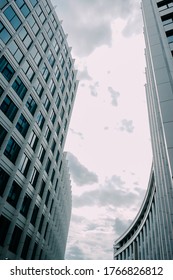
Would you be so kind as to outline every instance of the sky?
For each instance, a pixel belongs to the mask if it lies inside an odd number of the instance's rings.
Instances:
[[[72,54],[75,59],[75,66],[78,71],[79,84],[65,147],[68,154],[68,159],[72,188],[72,213],[65,258],[69,260],[113,260],[113,242],[126,230],[137,214],[143,200],[148,183],[152,160],[151,147],[145,92],[145,64],[142,14],[139,0],[51,0],[62,23],[63,29],[68,34],[67,41],[72,50]]]

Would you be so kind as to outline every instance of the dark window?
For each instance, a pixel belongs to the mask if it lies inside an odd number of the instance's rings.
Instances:
[[[59,160],[60,154],[59,149],[57,152],[56,161],[57,165]]]
[[[30,82],[31,81],[32,81],[33,78],[35,74],[34,71],[30,65],[27,61],[25,61],[22,67],[23,70]]]
[[[29,49],[32,43],[32,40],[25,27],[23,27],[19,33],[19,36],[26,48]]]
[[[10,190],[7,198],[7,202],[13,206],[14,207],[16,207],[21,191],[21,187],[14,181],[13,180],[12,186]]]
[[[39,209],[37,205],[35,205],[33,211],[31,219],[31,221],[30,221],[33,226],[35,226],[35,224],[37,217]]]
[[[26,101],[26,106],[32,115],[34,115],[35,112],[37,107],[37,104],[32,96],[30,95],[28,98],[27,103]]]
[[[0,97],[1,97],[4,91],[4,90],[0,85]]]
[[[40,128],[41,129],[42,129],[45,121],[45,119],[42,114],[43,113],[39,112],[36,119],[36,122]]]
[[[17,226],[15,226],[11,239],[9,247],[10,248],[8,249],[14,253],[16,253],[20,240],[22,232],[22,230]]]
[[[49,201],[50,195],[50,191],[48,190],[45,202],[46,207],[47,206]]]
[[[46,151],[44,147],[42,146],[44,145],[41,145],[38,155],[38,159],[39,159],[42,164],[43,162]]]
[[[38,142],[38,138],[34,131],[32,131],[29,137],[28,143],[33,150],[34,152],[35,150]]]
[[[51,149],[52,153],[54,153],[56,145],[56,142],[54,138],[52,142]]]
[[[23,137],[25,137],[29,127],[29,124],[25,117],[21,114],[16,125],[17,130],[20,132]]]
[[[8,3],[8,0],[1,0],[0,3],[0,9],[4,8]]]
[[[52,212],[53,207],[54,203],[54,199],[53,198],[51,203],[50,210],[50,215]]]
[[[6,238],[10,223],[10,220],[9,220],[5,217],[2,215],[0,217],[0,245],[3,246],[4,244],[5,238]]]
[[[48,175],[49,173],[50,168],[51,164],[51,161],[49,157],[47,160],[47,161],[46,165],[45,170],[47,173]]]
[[[12,87],[17,94],[21,99],[22,101],[27,91],[27,88],[26,87],[19,77],[20,76],[18,76],[12,85]]]
[[[15,71],[14,70],[8,62],[6,58],[3,56],[0,58],[0,71],[7,81],[9,82],[13,76]]]
[[[15,105],[11,99],[7,96],[6,96],[1,105],[0,108],[2,111],[7,117],[10,121],[13,121],[16,114],[18,110],[17,106]]]
[[[30,11],[30,10],[26,4],[24,0],[15,0],[15,2],[18,7],[22,13],[25,18],[29,15]]]
[[[45,188],[46,184],[44,180],[42,180],[40,188],[40,190],[39,194],[41,198],[42,198]]]
[[[65,112],[64,108],[62,107],[60,115],[61,120],[63,121],[64,116]]]
[[[49,127],[47,125],[45,133],[45,138],[47,141],[48,142],[49,142],[51,134],[51,131]]]
[[[168,43],[172,43],[173,41],[173,30],[170,30],[166,32],[167,40],[168,38]]]
[[[55,175],[55,169],[52,170],[51,181],[53,185],[53,183]]]
[[[58,185],[58,181],[59,183],[58,177],[55,184],[55,192],[56,192]]]
[[[53,109],[50,116],[50,119],[53,125],[55,123],[56,115]]]
[[[37,242],[36,244],[35,242],[34,246],[31,258],[31,260],[34,260],[35,258],[36,253],[38,246]]]
[[[7,134],[7,132],[4,127],[0,125],[0,148]]]
[[[55,103],[58,110],[61,103],[61,99],[59,95],[59,93],[55,101]]]
[[[0,195],[2,196],[6,187],[7,184],[10,176],[9,177],[9,173],[8,175],[0,166]]]
[[[49,108],[50,108],[50,104],[51,104],[49,99],[47,95],[45,95],[44,98],[43,102],[43,106],[44,106],[47,112],[48,112]]]
[[[8,142],[8,143],[4,152],[5,156],[13,163],[15,163],[16,160],[19,152],[20,151],[20,147],[15,141],[12,137],[11,137]]]
[[[49,223],[47,222],[44,234],[44,239],[46,240],[47,231],[48,229]]]
[[[31,200],[31,198],[27,195],[29,194],[26,194],[23,200],[23,201],[20,212],[24,217],[27,217],[28,211],[30,206]]]
[[[65,84],[63,80],[62,79],[60,86],[61,92],[63,93],[65,88]]]
[[[28,252],[29,246],[31,241],[31,237],[30,237],[27,235],[25,239],[25,240],[22,251],[21,256],[21,258],[26,259]]]
[[[23,154],[19,165],[19,168],[18,168],[21,173],[26,177],[30,166],[31,161],[26,154]]]
[[[18,46],[15,42],[16,41],[12,41],[12,43],[11,41],[8,47],[9,50],[15,59],[18,64],[20,64],[24,56],[22,52]]]
[[[40,234],[41,232],[44,220],[44,215],[42,214],[39,226],[38,231]]]
[[[55,90],[56,90],[56,86],[53,80],[51,79],[49,86],[49,90],[50,90],[52,96],[54,96]]]
[[[9,8],[8,6],[4,12],[4,14],[7,18],[15,30],[17,30],[21,24],[21,20],[19,18],[16,14],[14,10],[10,5]]]
[[[37,35],[39,30],[39,27],[34,17],[31,15],[28,20],[28,22],[32,31],[35,35]]]
[[[10,34],[7,30],[2,23],[1,21],[0,23],[0,39],[5,43],[3,44],[7,44],[7,42],[11,39],[11,35]]]
[[[34,167],[34,168],[31,175],[30,183],[35,189],[36,186],[39,175],[39,174],[38,170]]]

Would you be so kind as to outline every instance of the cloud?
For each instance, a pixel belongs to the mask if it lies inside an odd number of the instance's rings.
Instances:
[[[110,92],[111,96],[111,103],[113,106],[117,106],[118,104],[118,99],[120,95],[120,93],[114,90],[112,87],[108,87],[108,91]]]
[[[121,123],[121,125],[120,130],[125,131],[129,133],[132,133],[134,130],[133,121],[131,120],[123,119]]]
[[[79,186],[83,186],[88,184],[90,185],[98,182],[98,178],[96,174],[88,170],[85,166],[81,164],[78,160],[72,153],[68,152],[67,154],[67,158],[69,166],[70,174],[75,183]]]
[[[83,252],[81,248],[79,246],[75,245],[70,247],[69,248],[66,253],[66,259],[69,260],[67,259],[72,260],[85,260],[85,252]]]
[[[89,87],[90,89],[91,95],[96,97],[98,95],[97,88],[99,87],[99,83],[97,82],[95,82],[94,85],[90,85]]]
[[[140,195],[140,191],[136,190],[132,191],[124,187],[125,182],[122,181],[121,177],[115,175],[110,179],[105,181],[105,184],[96,189],[91,191],[87,191],[83,192],[80,196],[74,195],[73,198],[73,207],[77,208],[87,206],[91,207],[92,206],[96,206],[101,207],[110,206],[124,208],[132,207],[139,202]]]
[[[86,66],[85,66],[83,70],[82,71],[78,71],[78,79],[81,80],[92,80],[91,76],[88,74],[88,70]]]
[[[129,226],[132,222],[132,220],[128,219],[130,220],[123,220],[119,218],[117,218],[116,217],[115,222],[113,226],[113,228],[115,232],[115,234],[119,235],[119,236],[125,232],[125,231]]]
[[[82,139],[84,139],[83,134],[80,132],[75,131],[74,129],[70,128],[70,131],[74,134],[78,136]]]
[[[75,53],[80,56],[87,56],[92,52],[98,47],[104,45],[110,46],[112,41],[112,35],[111,24],[115,19],[119,18],[127,20],[133,17],[132,23],[127,26],[124,31],[124,35],[129,35],[136,32],[137,26],[134,22],[138,22],[139,14],[141,18],[140,4],[139,1],[131,0],[94,0],[96,1],[88,0],[64,0],[62,1],[52,0],[53,4],[57,4],[57,12],[59,16],[63,19],[63,24],[64,28],[69,35],[69,39],[70,43],[73,47]]]

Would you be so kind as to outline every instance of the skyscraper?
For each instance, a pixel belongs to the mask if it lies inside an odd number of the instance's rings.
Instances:
[[[147,82],[146,87],[146,93],[153,154],[153,164],[150,179],[146,196],[142,206],[135,220],[126,233],[115,242],[114,247],[114,259],[173,259],[173,167],[173,1],[167,0],[142,0],[142,7],[144,26],[144,32],[146,47],[146,78]]]
[[[74,69],[74,61],[71,56],[65,35],[54,8],[49,0],[16,0],[12,1],[0,0],[0,7],[0,259],[63,259],[65,250],[71,211],[71,190],[69,174],[64,152],[64,146],[77,88],[76,73]]]

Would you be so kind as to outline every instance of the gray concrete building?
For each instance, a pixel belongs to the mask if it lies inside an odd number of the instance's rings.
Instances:
[[[49,0],[22,0],[18,1],[0,0],[0,7],[0,259],[63,259],[65,251],[71,212],[71,187],[68,169],[64,151],[64,145],[75,98],[77,86],[76,73],[67,40],[67,36],[64,32],[54,8]]]
[[[146,93],[151,137],[153,156],[153,164],[150,179],[146,196],[142,206],[135,220],[126,233],[122,235],[119,239],[115,241],[114,248],[114,259],[173,259],[173,167],[173,1],[167,0],[142,0],[142,10],[144,26],[144,32],[146,47],[145,53],[146,57]]]

